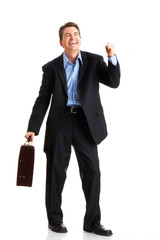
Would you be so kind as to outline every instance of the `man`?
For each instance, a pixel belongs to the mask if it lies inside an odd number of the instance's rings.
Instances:
[[[49,227],[53,231],[63,233],[67,232],[67,228],[63,225],[63,213],[61,207],[61,195],[66,177],[66,173],[69,162],[71,151],[71,146],[73,146],[77,157],[83,189],[86,201],[86,210],[83,229],[86,231],[105,236],[112,236],[112,230],[107,230],[101,225],[100,220],[101,216],[99,204],[100,186],[100,177],[99,162],[97,150],[97,146],[107,135],[107,130],[104,116],[99,94],[99,82],[116,89],[119,85],[120,71],[113,44],[109,44],[105,47],[109,58],[108,67],[101,56],[81,51],[80,50],[81,41],[80,30],[77,24],[70,22],[59,28],[60,45],[64,48],[64,53],[60,56],[43,66],[43,78],[38,97],[35,102],[29,122],[27,134],[24,136],[28,139],[30,135],[32,142],[35,135],[38,135],[41,125],[48,107],[51,102],[50,109],[47,121],[44,148],[47,158],[46,196],[46,205]]]

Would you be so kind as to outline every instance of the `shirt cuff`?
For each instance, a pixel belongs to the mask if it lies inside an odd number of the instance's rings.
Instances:
[[[118,62],[117,57],[115,54],[113,57],[108,57],[108,60],[115,66],[117,66]]]

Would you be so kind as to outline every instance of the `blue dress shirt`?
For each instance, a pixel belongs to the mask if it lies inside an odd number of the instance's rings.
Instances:
[[[78,107],[80,107],[81,106],[78,95],[77,90],[78,77],[79,71],[79,67],[80,61],[83,66],[82,56],[81,58],[81,52],[79,51],[78,57],[77,57],[75,65],[69,61],[64,51],[63,56],[63,62],[66,75],[67,81],[68,97],[67,106]],[[108,59],[112,64],[116,66],[117,64],[117,57],[116,55],[112,57],[108,57]]]

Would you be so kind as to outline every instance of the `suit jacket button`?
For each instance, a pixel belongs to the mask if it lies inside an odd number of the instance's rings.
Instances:
[[[59,125],[59,123],[56,123],[57,128]]]

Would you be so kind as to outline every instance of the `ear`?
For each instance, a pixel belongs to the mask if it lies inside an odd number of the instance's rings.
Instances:
[[[63,48],[62,40],[59,41],[61,47],[62,46]]]

